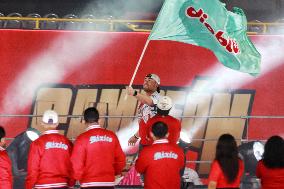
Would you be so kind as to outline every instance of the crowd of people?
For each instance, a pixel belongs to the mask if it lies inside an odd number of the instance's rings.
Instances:
[[[40,137],[31,143],[28,156],[27,165],[27,173],[25,184],[25,189],[39,188],[50,188],[65,189],[74,187],[76,183],[79,183],[81,188],[89,189],[94,188],[114,188],[116,184],[115,179],[120,176],[126,164],[126,157],[121,147],[118,139],[115,133],[101,127],[99,112],[95,107],[90,107],[85,110],[83,115],[86,127],[86,131],[77,137],[76,142],[72,143],[56,129],[59,123],[59,119],[57,113],[52,110],[45,111],[42,118],[42,126],[45,130]],[[140,173],[143,185],[145,189],[180,189],[183,174],[185,167],[185,156],[184,152],[177,144],[180,137],[181,125],[179,120],[169,115],[169,113],[174,104],[169,96],[161,96],[159,93],[160,78],[155,74],[147,74],[144,80],[143,87],[144,93],[139,92],[131,87],[126,87],[127,94],[133,96],[139,101],[138,112],[138,119],[139,129],[128,141],[129,145],[134,145],[140,140],[139,153],[135,163],[135,170]],[[215,157],[212,163],[208,179],[208,189],[223,188],[240,188],[240,184],[244,173],[244,163],[239,154],[237,144],[235,138],[230,134],[226,133],[221,135],[218,140],[216,147]],[[284,140],[279,136],[273,136],[265,143],[264,153],[257,165],[256,175],[260,178],[262,189],[280,189],[284,184]],[[0,126],[0,188],[7,189],[13,189],[12,163],[5,149],[5,130]]]

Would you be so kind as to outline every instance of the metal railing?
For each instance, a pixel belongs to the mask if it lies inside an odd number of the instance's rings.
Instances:
[[[181,118],[207,118],[205,119],[212,118],[225,118],[244,119],[252,119],[250,118],[259,119],[284,119],[284,116],[278,115],[280,116],[273,115],[269,116],[265,116],[261,115],[262,116],[176,116],[174,117]],[[42,117],[42,115],[24,114],[0,114],[0,117]],[[102,115],[99,117],[104,118],[135,118],[138,116],[128,115],[125,116],[121,115],[117,116],[113,115]],[[76,118],[83,118],[83,115],[58,115],[59,117]]]
[[[140,23],[149,24],[154,24],[155,21],[151,20],[129,20],[109,19],[101,19],[81,18],[40,18],[22,17],[0,17],[0,20],[4,20],[5,21],[9,20],[28,21],[34,21],[35,23],[35,28],[32,29],[41,29],[40,27],[40,23],[43,22],[48,22],[48,21],[61,23],[62,22],[73,22],[82,23],[87,22],[91,23],[91,22],[95,24],[96,23],[106,23],[110,25],[109,30],[110,31],[115,31],[114,26],[115,23],[120,23],[126,25],[128,28],[133,30],[134,31],[152,31],[148,29],[146,29],[138,28]]]
[[[22,17],[0,17],[0,20],[6,21],[8,20],[29,21],[34,21],[36,26],[32,29],[43,29],[40,27],[40,23],[45,22],[56,22],[60,23],[65,22],[69,22],[82,23],[87,22],[95,24],[103,23],[105,24],[109,24],[109,31],[116,31],[115,28],[115,24],[120,24],[125,25],[125,26],[133,31],[138,32],[149,32],[152,30],[148,28],[143,28],[143,24],[149,25],[151,26],[153,25],[155,21],[153,20],[135,20],[113,19],[104,19],[82,18],[42,18]],[[259,34],[268,34],[270,28],[274,29],[276,28],[284,27],[284,23],[278,22],[272,22],[274,23],[266,22],[248,22],[248,34],[252,35]]]
[[[277,116],[274,115],[270,116],[176,116],[176,118],[180,118],[183,119],[187,118],[200,119],[213,119],[211,118],[218,119],[225,119],[223,118],[232,119],[244,119],[246,120],[246,124],[249,119],[284,119],[284,116]],[[0,114],[0,117],[5,117],[12,118],[10,117],[21,118],[35,118],[42,117],[42,115],[24,114]],[[101,115],[100,118],[108,119],[111,118],[117,119],[130,118],[137,118],[137,116],[128,115],[124,116],[120,115],[121,116],[109,115]],[[248,130],[249,126],[247,124],[247,133],[246,138],[236,138],[236,140],[242,142],[246,142],[258,140],[260,141],[264,141],[266,140],[256,139],[249,139],[248,134]],[[215,141],[219,140],[217,138],[201,139],[196,138],[192,138],[191,141],[203,142],[208,141]],[[59,117],[72,118],[79,119],[83,119],[83,115],[58,115]],[[13,140],[15,138],[6,138],[9,140]]]

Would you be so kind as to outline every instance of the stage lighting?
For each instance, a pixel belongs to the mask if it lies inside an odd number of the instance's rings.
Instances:
[[[186,144],[190,144],[191,143],[191,139],[189,135],[184,131],[181,131],[180,134],[180,140]]]
[[[16,136],[12,143],[7,147],[7,151],[10,158],[12,162],[12,169],[14,181],[13,189],[20,189],[24,188],[24,183],[27,171],[27,161],[30,144],[40,136],[40,132],[37,130],[33,128],[28,128],[27,130],[23,132]]]
[[[253,142],[249,142],[241,144],[238,148],[240,154],[243,159],[245,166],[245,173],[250,175],[255,176],[255,174],[257,163],[262,157],[262,155],[264,151],[264,146],[261,142],[257,141],[251,141]]]
[[[262,155],[264,151],[264,145],[259,141],[252,141],[250,142],[244,143],[242,144],[238,147],[239,153],[244,162],[245,168],[245,172],[244,176],[242,180],[242,188],[246,189],[247,188],[252,189],[257,188],[260,186],[259,181],[256,176],[256,169],[257,163],[262,157]]]

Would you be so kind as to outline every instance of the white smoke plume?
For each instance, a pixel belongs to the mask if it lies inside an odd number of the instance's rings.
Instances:
[[[29,66],[20,74],[16,77],[13,83],[11,83],[3,100],[1,108],[3,114],[13,114],[23,109],[30,103],[36,89],[43,83],[58,83],[64,79],[66,75],[82,66],[83,69],[82,63],[86,62],[89,58],[110,45],[115,39],[111,38],[97,38],[96,35],[78,35],[67,35],[59,37],[52,42],[49,48],[39,54],[28,64]]]
[[[120,144],[124,152],[126,152],[130,149],[132,148],[132,147],[128,145],[128,141],[138,130],[138,122],[136,118],[130,125],[122,129],[121,129],[116,133],[120,142]]]
[[[204,72],[204,75],[214,78],[212,81],[208,82],[210,84],[204,86],[199,90],[206,91],[212,91],[220,89],[224,89],[233,87],[236,88],[242,87],[242,86],[258,79],[266,76],[266,74],[275,69],[276,69],[284,63],[284,53],[280,50],[284,48],[284,38],[270,36],[268,40],[264,38],[260,41],[256,42],[255,45],[262,57],[261,62],[261,73],[256,77],[251,76],[245,73],[242,73],[219,65],[222,63],[216,63],[216,66],[212,67],[211,69]],[[189,140],[196,137],[195,135],[204,123],[199,122],[200,124],[190,129],[187,133],[191,138]],[[207,120],[204,118],[204,122]]]

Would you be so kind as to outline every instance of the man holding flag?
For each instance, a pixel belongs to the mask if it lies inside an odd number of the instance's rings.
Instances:
[[[144,47],[129,85],[130,86],[126,88],[128,95],[134,95],[140,101],[140,95],[131,88],[132,84],[150,40],[171,40],[204,47],[211,50],[222,64],[229,68],[256,76],[260,73],[260,66],[261,56],[252,43],[246,34],[247,28],[247,21],[244,12],[238,8],[234,8],[232,13],[225,8],[225,5],[218,0],[165,0],[158,17],[155,22],[154,26],[148,39]],[[129,144],[135,144],[139,137],[137,132],[129,141]]]
[[[126,87],[127,94],[131,96],[134,96],[139,102],[140,103],[138,107],[138,118],[139,130],[129,139],[128,144],[131,145],[135,145],[141,135],[145,136],[147,135],[146,124],[148,120],[156,115],[157,111],[155,107],[159,98],[160,89],[159,88],[160,83],[160,79],[158,75],[154,74],[149,74],[145,77],[143,85],[143,89],[146,93],[147,94],[138,93],[138,91],[133,89],[132,87]],[[147,145],[147,140],[146,142],[145,139],[140,141],[141,145]]]
[[[150,40],[171,40],[204,47],[211,50],[222,64],[229,68],[242,72],[248,73],[254,76],[258,75],[260,72],[261,55],[256,49],[246,34],[247,28],[247,22],[245,14],[241,9],[234,7],[233,12],[229,11],[225,8],[225,4],[217,0],[165,0],[158,17],[156,20],[150,35],[144,47],[129,85],[131,86]]]

